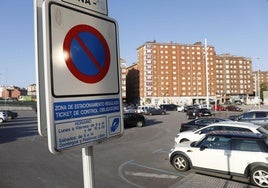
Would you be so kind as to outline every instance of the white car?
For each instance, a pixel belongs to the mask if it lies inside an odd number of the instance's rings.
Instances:
[[[184,110],[184,106],[177,106],[177,112],[183,112]]]
[[[260,133],[264,134],[268,136],[268,130],[264,129],[262,126],[244,122],[225,121],[225,122],[214,123],[204,127],[197,130],[193,130],[181,132],[176,135],[175,139],[175,143],[180,143],[186,141],[196,141],[200,139],[206,134],[212,131],[222,130],[231,131],[243,131],[247,132]]]
[[[260,187],[268,187],[268,137],[261,134],[245,132],[218,131],[214,131],[209,133],[201,140],[193,142],[184,142],[176,145],[171,150],[169,154],[169,161],[177,171],[186,171],[192,168],[201,169],[213,172],[239,176],[249,177],[252,183]]]
[[[4,111],[0,111],[0,123],[2,123],[8,120],[8,116],[6,112]]]

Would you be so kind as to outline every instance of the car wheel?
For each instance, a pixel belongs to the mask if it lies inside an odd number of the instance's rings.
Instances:
[[[4,121],[1,117],[0,119],[0,123],[3,123]]]
[[[175,169],[179,171],[185,171],[189,170],[190,164],[189,166],[189,162],[186,157],[180,154],[176,155],[175,155],[172,160],[172,164]]]
[[[180,140],[180,143],[184,142],[189,141],[188,139],[184,138]]]
[[[151,111],[149,114],[150,115],[152,115]]]
[[[136,124],[137,127],[142,127],[143,125],[143,121],[138,121]]]
[[[268,168],[262,167],[257,167],[253,169],[250,174],[251,182],[256,185],[260,187],[268,187]]]

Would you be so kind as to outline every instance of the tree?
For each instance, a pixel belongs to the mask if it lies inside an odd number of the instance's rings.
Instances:
[[[263,101],[263,91],[268,91],[268,83],[262,83],[260,86],[260,97]]]

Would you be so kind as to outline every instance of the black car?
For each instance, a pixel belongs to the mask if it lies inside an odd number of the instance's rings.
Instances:
[[[13,119],[18,117],[18,113],[13,111],[8,110],[4,111],[7,113],[8,119]]]
[[[146,112],[145,114],[148,115],[166,115],[166,111],[164,109],[160,108],[149,108]]]
[[[193,130],[201,128],[213,123],[215,123],[223,121],[230,121],[229,119],[219,118],[199,118],[201,119],[196,119],[185,123],[181,123],[180,129],[180,133],[181,132],[189,130]]]
[[[146,121],[144,116],[142,114],[134,113],[124,113],[123,118],[124,116],[124,124],[125,128],[127,126],[134,126],[141,127],[145,124],[145,120]]]
[[[211,112],[212,111],[206,108],[191,108],[187,110],[186,115],[187,119],[197,119],[201,117],[209,117],[213,115]]]
[[[174,104],[162,104],[159,106],[162,110],[163,109],[167,111],[176,111],[178,106]]]

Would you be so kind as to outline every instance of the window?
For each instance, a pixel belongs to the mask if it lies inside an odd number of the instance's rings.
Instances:
[[[223,126],[222,125],[221,130],[232,131],[239,131],[248,132],[252,132],[250,129],[238,127],[233,127]]]
[[[244,119],[248,119],[253,118],[253,113],[245,113],[243,116]]]
[[[215,149],[230,150],[231,148],[231,138],[219,136],[211,136],[213,135],[209,136],[205,139],[204,139],[200,145],[201,146],[211,149]]]
[[[257,117],[255,118],[266,118],[266,112],[256,112],[255,116]]]
[[[257,141],[258,140],[247,140],[241,139],[238,139],[234,140],[233,150],[246,151],[259,152],[263,151],[262,150],[260,146]]]
[[[201,133],[206,133],[217,130],[220,130],[220,127],[218,126],[210,126],[212,127],[205,128],[201,130]]]

